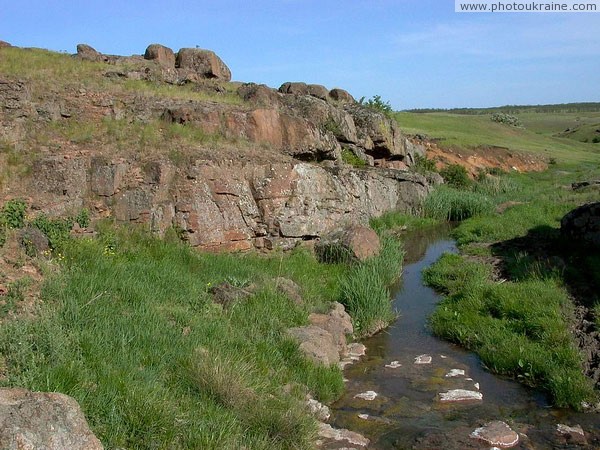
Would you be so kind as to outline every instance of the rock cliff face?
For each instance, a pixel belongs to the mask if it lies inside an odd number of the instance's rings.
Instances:
[[[150,45],[143,56],[122,57],[102,54],[87,45],[79,45],[76,63],[92,66],[100,79],[83,87],[74,80],[59,80],[61,88],[44,89],[35,78],[0,76],[0,137],[14,148],[27,148],[32,162],[29,178],[9,186],[3,197],[27,194],[32,208],[50,215],[62,215],[88,206],[95,217],[110,216],[121,222],[146,223],[159,234],[174,226],[192,246],[212,250],[239,250],[293,246],[296,242],[315,238],[346,224],[361,223],[392,209],[409,210],[417,207],[430,188],[423,177],[405,170],[424,149],[411,143],[400,131],[395,122],[382,113],[358,104],[347,91],[302,83],[286,83],[278,90],[263,85],[228,82],[232,73],[217,55],[204,49],[182,49],[178,53],[158,44]],[[167,140],[168,148],[152,149],[127,139],[128,127],[151,126],[156,128],[181,127],[216,139],[211,146],[191,144],[184,164],[169,157],[177,144]],[[30,130],[66,130],[95,125],[121,130],[97,140],[92,137],[52,142],[48,137],[33,142],[28,136]],[[343,154],[353,153],[365,166],[359,169],[344,163]],[[163,95],[159,92],[147,89],[185,89],[176,95]],[[144,93],[125,88],[123,79],[140,85]],[[125,147],[137,144],[146,156]],[[114,83],[114,87],[99,89],[107,83]]]
[[[35,208],[54,216],[89,205],[99,215],[112,216],[121,222],[145,223],[160,235],[173,225],[192,246],[210,250],[246,250],[252,248],[293,247],[298,241],[313,239],[347,224],[367,222],[369,218],[394,209],[407,210],[416,208],[429,189],[424,177],[407,172],[371,168],[327,167],[301,162],[254,165],[233,163],[227,165],[198,161],[186,169],[177,168],[165,161],[141,165],[128,161],[113,161],[100,157],[69,158],[50,157],[36,162],[31,189],[38,193]]]

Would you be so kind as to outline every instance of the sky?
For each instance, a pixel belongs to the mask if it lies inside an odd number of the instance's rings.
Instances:
[[[234,80],[263,83],[276,88],[286,81],[301,81],[346,89],[357,98],[379,95],[397,110],[419,108],[483,107],[511,104],[537,104],[600,101],[600,13],[493,13],[463,14],[454,12],[454,0],[314,0],[196,1],[173,2],[152,0],[52,1],[0,0],[0,39],[21,47],[37,47],[74,53],[78,43],[87,43],[102,53],[123,55],[142,54],[150,43],[159,43],[174,49],[197,46],[215,51],[231,69]]]

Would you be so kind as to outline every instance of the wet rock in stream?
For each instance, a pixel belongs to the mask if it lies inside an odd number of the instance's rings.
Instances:
[[[516,446],[519,441],[519,435],[504,422],[500,421],[493,421],[486,424],[482,427],[478,428],[471,433],[471,437],[477,439],[481,440],[494,447],[503,448],[510,448]]]

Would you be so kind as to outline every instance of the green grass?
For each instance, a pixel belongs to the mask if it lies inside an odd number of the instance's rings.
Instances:
[[[461,222],[452,234],[465,256],[447,255],[425,272],[426,282],[447,295],[431,318],[432,329],[438,335],[475,351],[490,370],[517,378],[527,384],[547,390],[556,405],[580,409],[582,401],[595,398],[591,381],[582,374],[581,359],[569,331],[569,323],[573,307],[568,288],[576,292],[583,287],[589,290],[584,300],[591,303],[598,302],[597,292],[600,287],[597,270],[600,265],[596,256],[560,238],[560,220],[567,212],[584,203],[597,200],[597,191],[591,190],[572,191],[571,182],[597,178],[600,174],[600,166],[580,166],[555,167],[540,173],[503,175],[498,179],[499,186],[482,186],[487,180],[476,182],[474,191],[486,191],[489,203],[494,206],[507,201],[516,202],[501,214],[491,211],[473,216]],[[493,256],[501,261],[506,282],[495,282],[491,275],[492,268],[484,260]],[[468,257],[485,258],[472,261]],[[595,307],[596,318],[600,308]]]
[[[65,246],[62,273],[48,280],[42,292],[43,302],[35,318],[24,317],[4,323],[0,331],[0,352],[8,366],[8,379],[1,384],[45,391],[58,391],[75,397],[80,403],[94,431],[108,448],[177,448],[230,449],[311,448],[316,427],[301,405],[304,389],[286,395],[280,387],[289,383],[302,386],[322,401],[333,401],[341,392],[343,386],[340,369],[316,367],[301,355],[296,344],[285,337],[285,328],[306,323],[309,310],[324,308],[328,301],[339,298],[338,278],[346,268],[335,265],[320,265],[307,252],[298,251],[288,256],[272,257],[197,254],[179,243],[160,241],[137,232],[106,229],[98,240],[78,240]],[[209,301],[208,287],[228,278],[252,280],[264,286],[249,299],[225,310]],[[303,308],[273,290],[267,280],[279,275],[290,277],[302,286],[307,305]]]
[[[587,144],[563,137],[556,137],[552,135],[565,129],[561,120],[556,120],[560,127],[555,124],[551,125],[545,121],[554,121],[556,116],[546,113],[529,113],[528,117],[519,117],[525,125],[524,129],[512,127],[490,121],[489,115],[463,115],[444,112],[432,113],[418,113],[400,112],[395,116],[402,130],[410,134],[425,134],[432,138],[441,138],[439,143],[442,147],[463,148],[489,146],[505,147],[511,150],[541,155],[546,158],[554,158],[561,163],[580,163],[591,162],[598,163],[600,159],[600,148],[592,144]],[[537,126],[532,125],[537,120]]]
[[[425,281],[447,295],[431,318],[431,326],[435,334],[477,352],[486,366],[493,372],[514,377],[529,385],[541,388],[547,391],[557,406],[581,409],[581,401],[589,401],[595,398],[591,381],[583,375],[580,367],[581,358],[573,343],[565,316],[571,314],[572,304],[559,281],[551,278],[532,278],[518,282],[497,283],[491,280],[487,268],[480,263],[470,262],[461,256],[447,254],[424,272]]]
[[[439,220],[458,221],[484,214],[490,214],[493,210],[493,204],[490,198],[480,193],[457,189],[443,185],[436,188],[425,200],[423,206],[423,212],[424,216]]]
[[[393,310],[389,287],[400,275],[403,257],[403,253],[398,241],[384,234],[381,238],[381,251],[379,255],[357,264],[340,278],[341,300],[352,317],[356,335],[361,336],[370,335],[385,327],[395,319],[397,313]]]
[[[386,231],[396,232],[399,231],[407,231],[420,228],[425,228],[439,223],[438,220],[426,217],[422,217],[397,211],[391,211],[379,217],[373,218],[370,221],[370,226],[380,234]]]
[[[83,86],[87,89],[97,89],[108,93],[115,92],[125,93],[130,92],[144,95],[201,101],[208,101],[236,105],[241,105],[244,101],[235,93],[236,83],[221,83],[225,91],[221,93],[199,90],[192,85],[176,86],[164,83],[129,79],[110,79],[104,76],[105,72],[139,70],[144,67],[138,67],[130,63],[111,65],[99,62],[83,61],[77,58],[73,58],[70,54],[54,52],[42,49],[23,49],[14,47],[2,49],[0,61],[0,73],[28,81],[33,89],[33,94],[37,96],[47,93],[49,80],[53,81],[51,89],[68,88],[74,88]]]
[[[63,269],[46,280],[35,317],[22,316],[4,322],[0,330],[0,355],[6,365],[8,377],[0,382],[4,386],[21,386],[32,390],[61,392],[74,397],[80,404],[93,430],[107,448],[256,449],[313,449],[317,426],[302,404],[307,391],[325,403],[335,400],[343,390],[341,371],[336,367],[315,366],[301,354],[296,343],[288,338],[285,329],[306,324],[311,311],[327,311],[331,300],[344,300],[353,314],[359,334],[368,330],[373,322],[390,320],[394,317],[387,285],[399,275],[402,255],[398,242],[384,237],[381,255],[356,265],[320,264],[310,252],[299,249],[287,254],[275,253],[270,256],[198,253],[179,242],[174,233],[161,241],[140,230],[98,224],[99,238],[68,240],[61,245],[61,255],[56,257]],[[212,302],[209,288],[224,281],[242,285],[251,282],[259,287],[250,298],[226,308]],[[275,290],[271,280],[281,275],[300,284],[305,304],[300,306]],[[11,286],[11,294],[18,295],[20,286]],[[7,314],[15,299],[0,314]]]

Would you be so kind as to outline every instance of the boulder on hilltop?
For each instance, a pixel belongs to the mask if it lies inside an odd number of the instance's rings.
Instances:
[[[194,73],[200,78],[218,79],[224,81],[231,81],[231,71],[223,61],[213,51],[196,48],[181,48],[176,56],[176,67],[180,69],[186,69]]]
[[[147,48],[143,57],[148,60],[154,60],[161,66],[165,68],[174,68],[176,60],[175,54],[172,49],[169,48],[160,44],[150,44]]]

